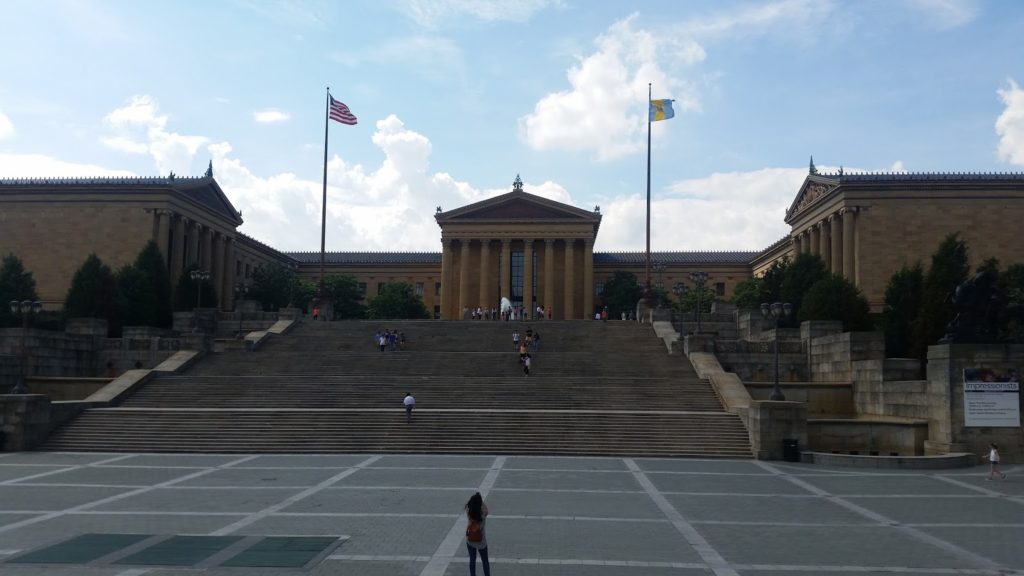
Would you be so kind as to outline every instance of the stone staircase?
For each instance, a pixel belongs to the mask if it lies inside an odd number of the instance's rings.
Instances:
[[[231,350],[209,356],[182,375],[154,379],[119,407],[89,410],[51,436],[44,450],[254,453],[398,452],[751,457],[748,433],[737,416],[725,412],[709,384],[699,379],[684,358],[668,355],[648,327],[625,322],[543,321],[537,323],[406,321],[306,323],[254,352]],[[534,352],[531,376],[524,376],[510,337],[515,327],[523,334],[529,325],[541,334],[541,348]],[[403,331],[408,342],[404,350],[380,352],[372,340],[378,327]],[[401,402],[407,391],[418,398],[413,422],[407,424]]]

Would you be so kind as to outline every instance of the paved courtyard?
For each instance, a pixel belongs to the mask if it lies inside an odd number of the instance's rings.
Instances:
[[[439,576],[468,573],[462,507],[474,490],[484,493],[491,512],[487,529],[494,575],[692,576],[705,574],[759,576],[790,574],[1024,574],[1024,469],[1007,468],[1008,480],[986,482],[984,468],[890,473],[757,461],[490,456],[350,455],[221,455],[0,453],[0,575],[115,575],[322,574]]]

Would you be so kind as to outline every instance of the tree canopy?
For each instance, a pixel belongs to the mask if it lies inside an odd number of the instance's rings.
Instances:
[[[629,271],[616,270],[610,279],[605,282],[601,298],[604,305],[608,308],[611,317],[616,317],[623,312],[632,312],[636,310],[637,303],[643,297],[643,289],[638,283],[636,276]],[[595,311],[590,310],[585,312],[591,316]]]
[[[9,254],[0,261],[0,327],[17,325],[17,319],[12,314],[9,308],[9,301],[37,300],[36,285],[34,278],[30,272],[26,271],[21,260],[13,254]]]
[[[869,312],[869,304],[854,284],[839,274],[828,274],[809,288],[803,297],[802,304],[797,313],[798,321],[821,320],[838,320],[842,322],[844,331],[864,331],[873,329],[873,325]]]
[[[931,259],[931,264],[924,278],[921,300],[921,306],[914,323],[914,335],[911,353],[913,357],[925,359],[928,346],[935,344],[945,333],[946,327],[953,317],[954,313],[951,297],[957,286],[967,279],[969,271],[968,249],[965,242],[959,237],[959,233],[951,233],[944,238]]]
[[[905,265],[891,276],[885,291],[885,301],[882,317],[882,325],[885,336],[886,354],[890,357],[908,357],[911,351],[913,336],[913,327],[920,309],[924,275],[923,266],[918,262],[909,267]]]
[[[74,275],[65,300],[64,307],[65,314],[69,317],[86,317],[107,319],[109,333],[114,334],[121,332],[117,311],[119,296],[117,281],[113,273],[108,266],[104,264],[96,254],[92,252]]]
[[[214,308],[218,306],[217,295],[210,280],[202,281],[192,280],[191,272],[200,268],[197,264],[191,264],[184,269],[179,277],[175,288],[174,299],[174,309],[178,311],[192,311],[199,303],[205,308]],[[199,283],[199,290],[201,294],[201,302],[197,302],[197,283]]]
[[[425,319],[431,317],[420,297],[415,294],[412,286],[405,282],[394,282],[386,284],[378,295],[371,299],[368,305],[368,317],[372,319]]]
[[[366,306],[362,304],[363,296],[354,277],[349,275],[331,275],[324,278],[324,296],[332,302],[334,319],[358,319],[365,318],[367,314]]]

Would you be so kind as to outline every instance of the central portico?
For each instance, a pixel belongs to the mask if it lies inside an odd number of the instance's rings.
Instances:
[[[512,192],[446,212],[439,210],[434,217],[441,229],[442,257],[441,284],[441,319],[461,319],[469,309],[497,307],[502,297],[507,297],[514,304],[534,310],[538,305],[550,310],[554,319],[582,319],[592,314],[594,306],[593,248],[601,219],[598,208],[591,212],[524,192],[521,180],[517,175]]]

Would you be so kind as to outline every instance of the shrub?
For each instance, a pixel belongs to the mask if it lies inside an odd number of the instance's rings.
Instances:
[[[810,287],[802,299],[802,305],[797,314],[800,321],[817,320],[842,320],[844,331],[861,331],[873,329],[867,301],[853,283],[840,275],[829,274]]]

